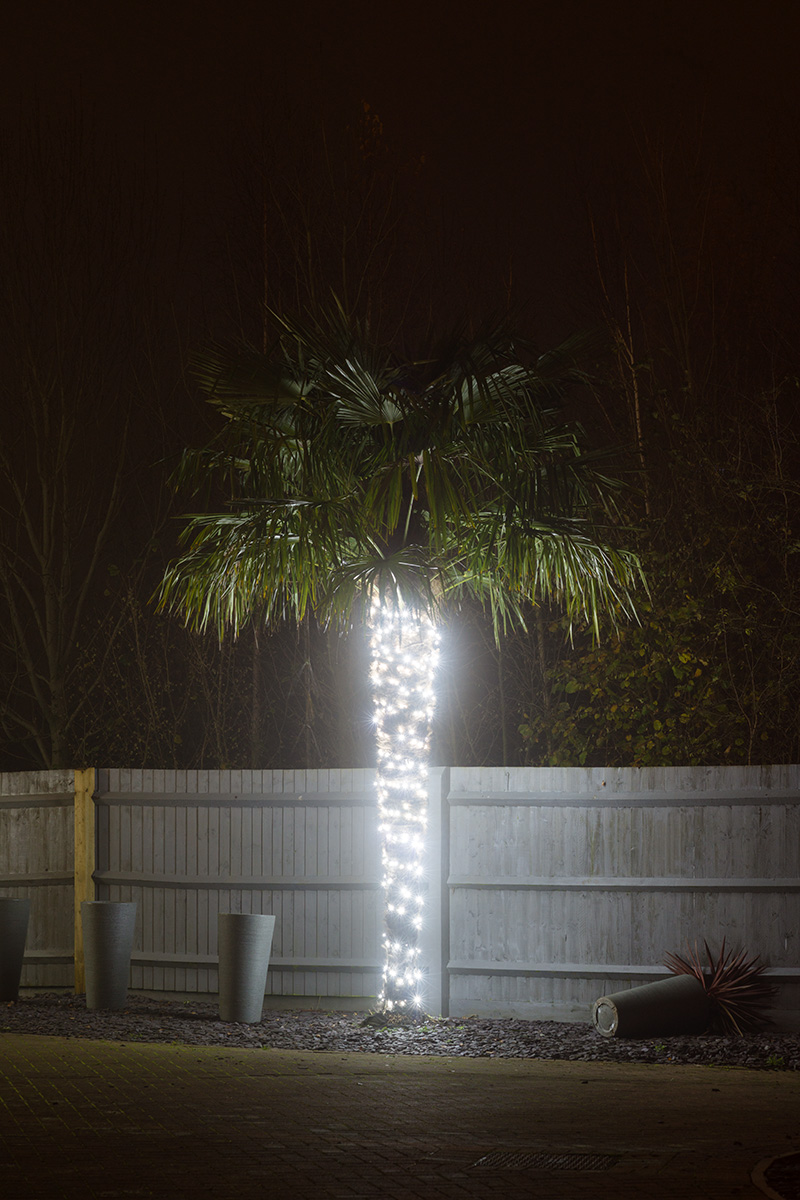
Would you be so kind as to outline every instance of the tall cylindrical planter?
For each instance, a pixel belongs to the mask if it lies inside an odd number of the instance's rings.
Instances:
[[[597,1031],[607,1037],[621,1037],[642,1038],[702,1033],[709,1025],[712,1012],[711,1003],[703,986],[695,976],[682,974],[600,998],[593,1005],[593,1022]]]
[[[0,1001],[16,1001],[18,997],[30,911],[30,899],[3,897],[0,900]]]
[[[85,901],[80,904],[84,947],[87,1009],[117,1010],[126,1005],[137,907],[136,902],[100,901]]]
[[[221,1020],[240,1023],[257,1023],[261,1019],[269,960],[275,923],[275,915],[236,913],[219,913],[218,918],[219,991],[219,1010]]]

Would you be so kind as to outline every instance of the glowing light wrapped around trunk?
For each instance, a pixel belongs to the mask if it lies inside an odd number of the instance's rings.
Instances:
[[[422,1009],[424,991],[424,965],[419,958],[419,936],[424,922],[426,884],[423,867],[428,814],[428,756],[435,701],[433,683],[438,660],[438,633],[430,618],[401,605],[373,605],[371,612],[371,671],[377,744],[377,791],[385,909],[383,985],[379,1000],[383,1009]]]

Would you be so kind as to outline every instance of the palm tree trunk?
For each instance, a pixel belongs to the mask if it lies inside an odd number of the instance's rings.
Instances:
[[[380,1002],[384,1010],[420,1011],[424,1004],[424,977],[419,955],[419,935],[424,922],[425,895],[423,867],[428,801],[428,758],[434,703],[433,682],[437,658],[438,633],[430,619],[401,606],[374,605],[371,614],[371,666],[377,746],[377,787],[384,893],[384,968]]]

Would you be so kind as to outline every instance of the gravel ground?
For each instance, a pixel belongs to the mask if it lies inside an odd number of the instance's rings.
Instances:
[[[365,1013],[284,1010],[267,1012],[260,1023],[251,1025],[221,1022],[215,1002],[178,1001],[131,996],[124,1011],[87,1011],[84,996],[46,993],[0,1004],[0,1032],[7,1032],[110,1040],[321,1051],[352,1051],[384,1054],[524,1058],[736,1066],[765,1070],[800,1070],[800,1034],[769,1030],[742,1037],[702,1035],[643,1040],[604,1038],[590,1024],[479,1018],[432,1018],[411,1025],[383,1027],[365,1022]]]

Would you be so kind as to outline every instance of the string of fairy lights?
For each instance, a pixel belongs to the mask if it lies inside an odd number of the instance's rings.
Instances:
[[[430,618],[401,604],[373,604],[370,615],[371,672],[377,742],[377,796],[382,858],[382,883],[385,897],[384,964],[380,1006],[386,1010],[420,1010],[423,1006],[424,969],[420,957],[419,939],[424,920],[425,895],[424,858],[428,811],[428,755],[435,700],[433,685],[438,658],[438,633]]]

